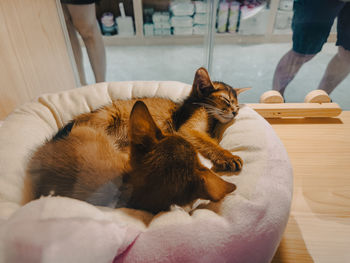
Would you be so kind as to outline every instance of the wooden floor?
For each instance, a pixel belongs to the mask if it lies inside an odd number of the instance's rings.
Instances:
[[[278,250],[272,262],[299,262],[350,263],[350,111],[342,113],[339,118],[317,119],[279,119],[269,121],[286,147],[294,169],[294,195],[288,225]]]

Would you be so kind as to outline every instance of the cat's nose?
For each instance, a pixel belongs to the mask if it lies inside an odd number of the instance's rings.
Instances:
[[[232,112],[233,117],[236,117],[237,113],[235,110],[234,112]]]

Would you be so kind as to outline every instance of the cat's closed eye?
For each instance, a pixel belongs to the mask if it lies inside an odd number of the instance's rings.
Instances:
[[[220,96],[220,99],[228,106],[232,105],[231,104],[231,102],[229,101],[230,100],[222,96]]]

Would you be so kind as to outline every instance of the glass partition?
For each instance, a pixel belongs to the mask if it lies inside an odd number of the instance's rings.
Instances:
[[[259,102],[261,94],[273,88],[275,70],[281,59],[292,49],[292,42],[293,0],[213,0],[209,1],[171,0],[96,0],[96,16],[106,52],[106,81],[143,80],[173,80],[192,83],[195,70],[201,66],[207,67],[213,79],[223,81],[235,87],[252,87],[251,90],[240,95],[240,102]],[[303,102],[307,93],[318,88],[328,64],[338,52],[336,44],[336,18],[327,41],[323,46],[321,51],[296,71],[293,81],[288,80],[288,85],[283,95],[286,102]],[[350,109],[350,78],[348,75],[331,94],[331,99],[339,104],[344,109]],[[89,50],[84,47],[84,38],[80,38],[80,42],[83,47],[83,66],[88,84],[95,82],[94,72],[89,61]],[[287,69],[292,63],[286,63],[283,68]],[[319,8],[323,7],[320,0]]]
[[[183,1],[179,4],[169,0],[130,0],[124,1],[100,0],[96,5],[96,15],[105,45],[107,66],[106,75],[106,81],[143,80],[173,80],[192,83],[195,70],[204,65],[206,50],[204,45],[207,32],[207,6],[205,1]],[[90,65],[87,50],[83,48],[84,68],[88,83],[95,83],[93,71]],[[123,5],[125,16],[120,11]]]
[[[212,69],[213,78],[221,80],[237,87],[252,87],[251,91],[240,94],[240,101],[254,103],[259,102],[261,95],[265,92],[274,88],[274,77],[276,82],[279,72],[275,73],[277,67],[282,58],[293,48],[292,38],[293,4],[299,1],[287,0],[253,1],[220,1],[217,8],[217,24],[214,42]],[[313,56],[308,56],[301,67],[293,73],[294,79],[281,80],[289,83],[284,93],[284,102],[303,102],[306,95],[313,90],[318,89],[324,82],[327,66],[335,57],[339,57],[338,48],[335,44],[337,29],[337,18],[333,21],[329,14],[333,12],[335,17],[337,9],[339,14],[342,7],[350,18],[350,9],[343,1],[340,7],[333,4],[328,10],[325,1],[308,1],[315,4],[313,9],[316,14],[306,13],[301,17],[300,13],[308,11],[303,6],[305,1],[300,1],[296,4],[298,16],[296,20],[298,24],[297,31],[301,27],[299,24],[308,23],[317,24],[316,28],[324,23],[333,24],[328,38],[328,42],[324,44],[320,52]],[[350,109],[350,77],[348,76],[336,86],[330,96],[333,101],[338,103],[344,109]],[[289,71],[295,61],[291,60],[281,65],[285,73]],[[335,68],[335,73],[343,67],[341,61]],[[297,34],[302,37],[306,32]],[[315,34],[316,39],[321,37]],[[287,76],[291,79],[291,73]],[[327,37],[327,32],[323,34]]]

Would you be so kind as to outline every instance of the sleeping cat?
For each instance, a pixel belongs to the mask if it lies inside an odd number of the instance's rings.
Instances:
[[[217,145],[224,131],[232,122],[238,111],[237,94],[243,90],[235,90],[221,82],[211,82],[208,73],[204,68],[199,68],[196,73],[191,93],[185,101],[179,104],[163,98],[149,98],[126,100],[116,100],[111,104],[89,113],[80,115],[58,132],[53,138],[38,149],[31,158],[27,171],[32,183],[34,199],[44,195],[60,195],[87,201],[93,204],[115,207],[123,206],[145,210],[155,213],[168,209],[173,203],[181,206],[189,204],[199,198],[218,201],[237,187],[221,179],[213,171],[236,171],[242,169],[242,159]],[[206,169],[198,160],[197,151],[213,162],[213,170]]]

